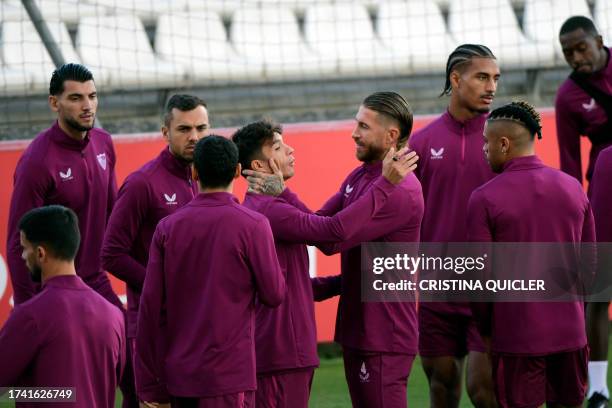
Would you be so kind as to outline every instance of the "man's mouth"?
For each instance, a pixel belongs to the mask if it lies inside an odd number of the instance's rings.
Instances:
[[[487,104],[491,104],[493,102],[494,96],[495,95],[483,95],[485,96],[481,96],[481,100],[485,103]]]

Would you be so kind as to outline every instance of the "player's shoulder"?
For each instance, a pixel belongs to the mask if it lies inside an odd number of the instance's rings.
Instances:
[[[361,165],[355,168],[348,174],[343,183],[343,185],[347,184],[354,184],[356,180],[360,179],[364,174],[366,172],[366,168],[364,164]]]
[[[95,127],[90,130],[89,129],[89,134],[90,138],[97,138],[94,140],[97,140],[104,143],[112,144],[112,138],[110,133],[106,130],[102,128],[99,128]]]
[[[543,171],[548,174],[550,179],[555,180],[560,184],[566,189],[572,189],[577,192],[584,193],[583,185],[574,177],[558,169],[548,166],[544,166]]]
[[[141,183],[145,183],[149,184],[153,182],[157,175],[162,171],[164,171],[164,168],[159,157],[158,156],[145,163],[139,168],[128,175],[126,180],[131,178]]]
[[[404,178],[398,187],[400,194],[408,194],[412,195],[417,194],[422,194],[422,186],[420,182],[414,173],[410,173]]]
[[[424,210],[424,199],[422,187],[420,182],[414,173],[412,173],[407,175],[404,179],[395,189],[391,195],[389,201],[394,202],[398,209],[404,210],[408,213],[417,215],[422,213]]]
[[[16,173],[20,172],[27,175],[35,175],[39,176],[49,172],[51,158],[55,156],[54,152],[55,148],[48,135],[43,132],[35,137],[23,152],[18,161],[16,168]]]
[[[559,87],[556,94],[555,101],[555,105],[557,108],[566,106],[572,104],[576,98],[580,96],[584,96],[584,92],[572,79],[568,77],[563,82]]]
[[[597,167],[604,168],[602,167],[609,168],[611,172],[612,170],[612,146],[609,146],[600,152],[597,158],[596,165],[596,169]]]
[[[41,304],[44,304],[44,298],[41,303],[41,294],[37,294],[32,297],[26,301],[20,304],[16,305],[11,312],[11,317],[19,321],[24,321],[29,320],[36,321],[37,311],[40,307]]]
[[[500,189],[505,189],[506,177],[508,177],[510,173],[504,173],[502,172],[494,177],[483,184],[474,189],[471,195],[471,199],[474,200],[478,199],[479,200],[484,199],[488,197],[496,197],[496,192]]]
[[[432,120],[427,124],[421,128],[415,131],[410,137],[409,141],[411,148],[415,144],[419,145],[426,142],[430,138],[434,136],[440,129],[443,124],[443,115],[440,115]]]
[[[127,176],[120,188],[118,193],[120,197],[126,195],[133,197],[146,195],[152,188],[152,181],[150,175],[138,169]]]
[[[595,182],[601,185],[607,184],[608,186],[610,181],[609,179],[612,175],[612,146],[610,146],[600,152],[595,163],[594,170],[591,183]]]
[[[51,127],[41,132],[35,136],[26,148],[21,156],[22,160],[31,160],[42,161],[46,159],[49,155],[50,151],[55,149],[54,145],[51,138]]]
[[[123,314],[121,310],[115,305],[111,303],[99,293],[85,284],[83,290],[86,295],[84,300],[90,305],[94,300],[97,305],[97,310],[103,311],[108,317],[112,316],[113,320],[121,322],[123,319]]]
[[[440,127],[444,127],[444,114],[442,114],[432,118],[428,123],[421,128],[417,130],[413,133],[413,137],[422,138],[428,137],[434,132],[439,131]]]
[[[266,216],[259,212],[254,209],[248,207],[237,202],[230,202],[230,208],[236,213],[235,215],[240,218],[240,222],[248,224],[255,225],[259,224],[262,222],[268,222]]]
[[[89,145],[94,151],[99,160],[101,155],[111,162],[112,168],[116,162],[116,155],[114,146],[112,138],[109,132],[101,128],[94,128],[89,131],[88,135],[90,140]]]
[[[242,206],[253,211],[266,215],[268,212],[272,203],[277,202],[285,202],[285,200],[279,197],[274,197],[261,194],[247,193],[243,202],[242,201]]]

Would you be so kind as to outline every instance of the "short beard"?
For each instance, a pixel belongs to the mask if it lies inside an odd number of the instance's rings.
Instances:
[[[81,132],[85,132],[90,130],[94,127],[92,126],[83,126],[74,120],[70,118],[66,118],[65,121],[68,126],[77,131]]]
[[[384,155],[384,151],[376,149],[377,148],[369,148],[362,157],[357,156],[357,159],[362,162],[367,163],[368,163],[381,160]]]
[[[31,280],[36,283],[41,283],[42,279],[42,270],[40,266],[38,265],[34,265],[30,268],[30,272]]]

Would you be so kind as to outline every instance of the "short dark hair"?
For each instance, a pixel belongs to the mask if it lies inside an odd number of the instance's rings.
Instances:
[[[21,217],[18,226],[19,230],[23,232],[27,240],[36,246],[43,246],[54,257],[61,260],[70,261],[74,260],[80,244],[80,235],[77,217],[73,210],[59,205],[51,205],[33,209],[29,211]]]
[[[196,96],[184,94],[174,94],[168,101],[165,108],[163,121],[165,126],[169,128],[172,117],[172,110],[177,109],[183,112],[191,111],[199,106],[202,106],[207,109],[207,105],[204,100]]]
[[[388,91],[374,93],[368,96],[363,101],[361,105],[391,119],[397,121],[400,129],[400,135],[397,144],[398,149],[403,147],[407,142],[412,130],[413,122],[413,115],[412,110],[406,99],[396,92]]]
[[[198,174],[201,186],[211,188],[226,187],[230,184],[234,177],[239,160],[238,148],[230,139],[217,135],[210,135],[199,140],[196,145],[194,153],[194,166]]]
[[[52,74],[49,87],[49,94],[55,96],[62,94],[64,91],[64,81],[70,80],[80,82],[85,82],[90,80],[94,81],[93,75],[89,69],[83,65],[75,63],[69,63],[61,66],[55,70]]]
[[[562,25],[560,29],[559,36],[572,32],[579,29],[583,29],[586,33],[595,36],[600,35],[598,31],[592,20],[587,17],[583,16],[572,16],[567,19]]]
[[[455,49],[449,56],[446,65],[446,75],[444,88],[440,95],[441,96],[451,94],[452,86],[450,80],[450,76],[453,70],[462,68],[467,65],[467,63],[471,62],[472,58],[487,58],[496,59],[496,57],[488,47],[478,44],[462,44]]]
[[[233,142],[235,143],[238,149],[240,162],[243,169],[251,169],[251,162],[261,155],[262,148],[266,142],[273,139],[275,133],[282,134],[282,127],[278,124],[269,119],[264,119],[249,124],[237,130],[232,137]]]
[[[538,135],[538,139],[542,139],[542,134],[541,119],[539,114],[532,105],[524,101],[514,101],[513,103],[507,104],[496,109],[491,112],[487,120],[489,121],[506,120],[520,124],[529,131],[533,139],[536,134]]]

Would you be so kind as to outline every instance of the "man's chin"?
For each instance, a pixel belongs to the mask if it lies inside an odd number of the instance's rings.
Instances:
[[[94,123],[92,122],[87,122],[83,123],[68,121],[69,126],[73,128],[75,130],[81,132],[86,132],[94,128]]]
[[[491,106],[489,105],[482,105],[484,106],[480,106],[473,110],[476,112],[480,114],[489,113],[491,110]]]
[[[374,160],[372,152],[368,150],[364,151],[358,151],[360,150],[356,151],[355,155],[358,160],[362,162],[369,162],[373,160]]]
[[[291,169],[290,170],[284,171],[283,172],[283,177],[284,181],[286,181],[293,177],[295,174],[295,170]]]
[[[36,283],[41,283],[42,281],[42,271],[40,268],[36,267],[34,267],[34,268],[30,270],[30,276],[32,281]]]
[[[587,76],[593,73],[593,71],[592,67],[588,66],[582,66],[584,67],[580,67],[574,70],[574,72],[580,76]]]

